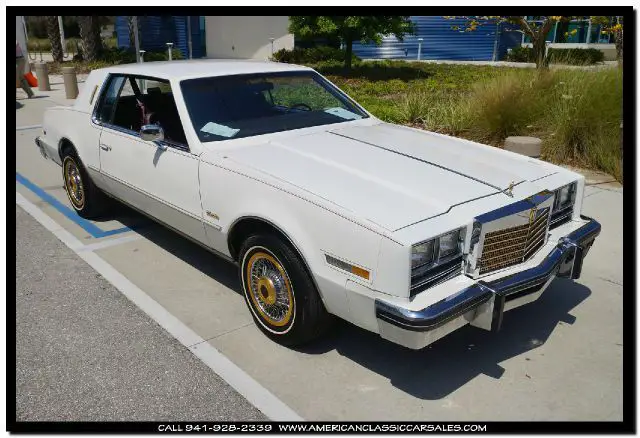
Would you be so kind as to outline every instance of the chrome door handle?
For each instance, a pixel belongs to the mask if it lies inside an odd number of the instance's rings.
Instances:
[[[106,151],[107,151],[111,150],[111,147],[105,144],[100,144],[100,148]]]

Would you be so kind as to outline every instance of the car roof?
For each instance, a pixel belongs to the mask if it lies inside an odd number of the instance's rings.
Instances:
[[[175,80],[189,79],[203,77],[220,76],[244,74],[298,71],[313,71],[311,68],[292,64],[255,60],[219,59],[203,59],[201,60],[186,60],[164,61],[124,64],[105,68],[100,70],[110,73],[121,73],[155,77],[160,79]]]

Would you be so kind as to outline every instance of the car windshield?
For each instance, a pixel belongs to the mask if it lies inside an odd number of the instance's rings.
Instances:
[[[206,142],[218,141],[336,123],[351,121],[368,117],[366,113],[360,109],[345,95],[315,72],[301,72],[271,73],[201,78],[181,81],[182,94],[193,126],[201,141]]]

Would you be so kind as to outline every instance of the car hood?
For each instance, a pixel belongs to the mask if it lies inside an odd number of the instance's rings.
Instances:
[[[512,184],[538,179],[555,172],[555,167],[540,161],[509,153],[499,149],[433,133],[384,123],[371,126],[353,126],[274,139],[266,143],[250,145],[226,152],[228,158],[287,182],[352,212],[356,216],[370,221],[392,231],[446,212],[453,206],[503,191]],[[505,193],[505,202],[511,200]]]

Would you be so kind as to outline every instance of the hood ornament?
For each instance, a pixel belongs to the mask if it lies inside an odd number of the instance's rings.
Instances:
[[[515,185],[515,181],[512,181],[509,185],[507,189],[504,190],[504,192],[507,196],[512,197],[513,197],[513,193],[512,192],[513,188]]]

